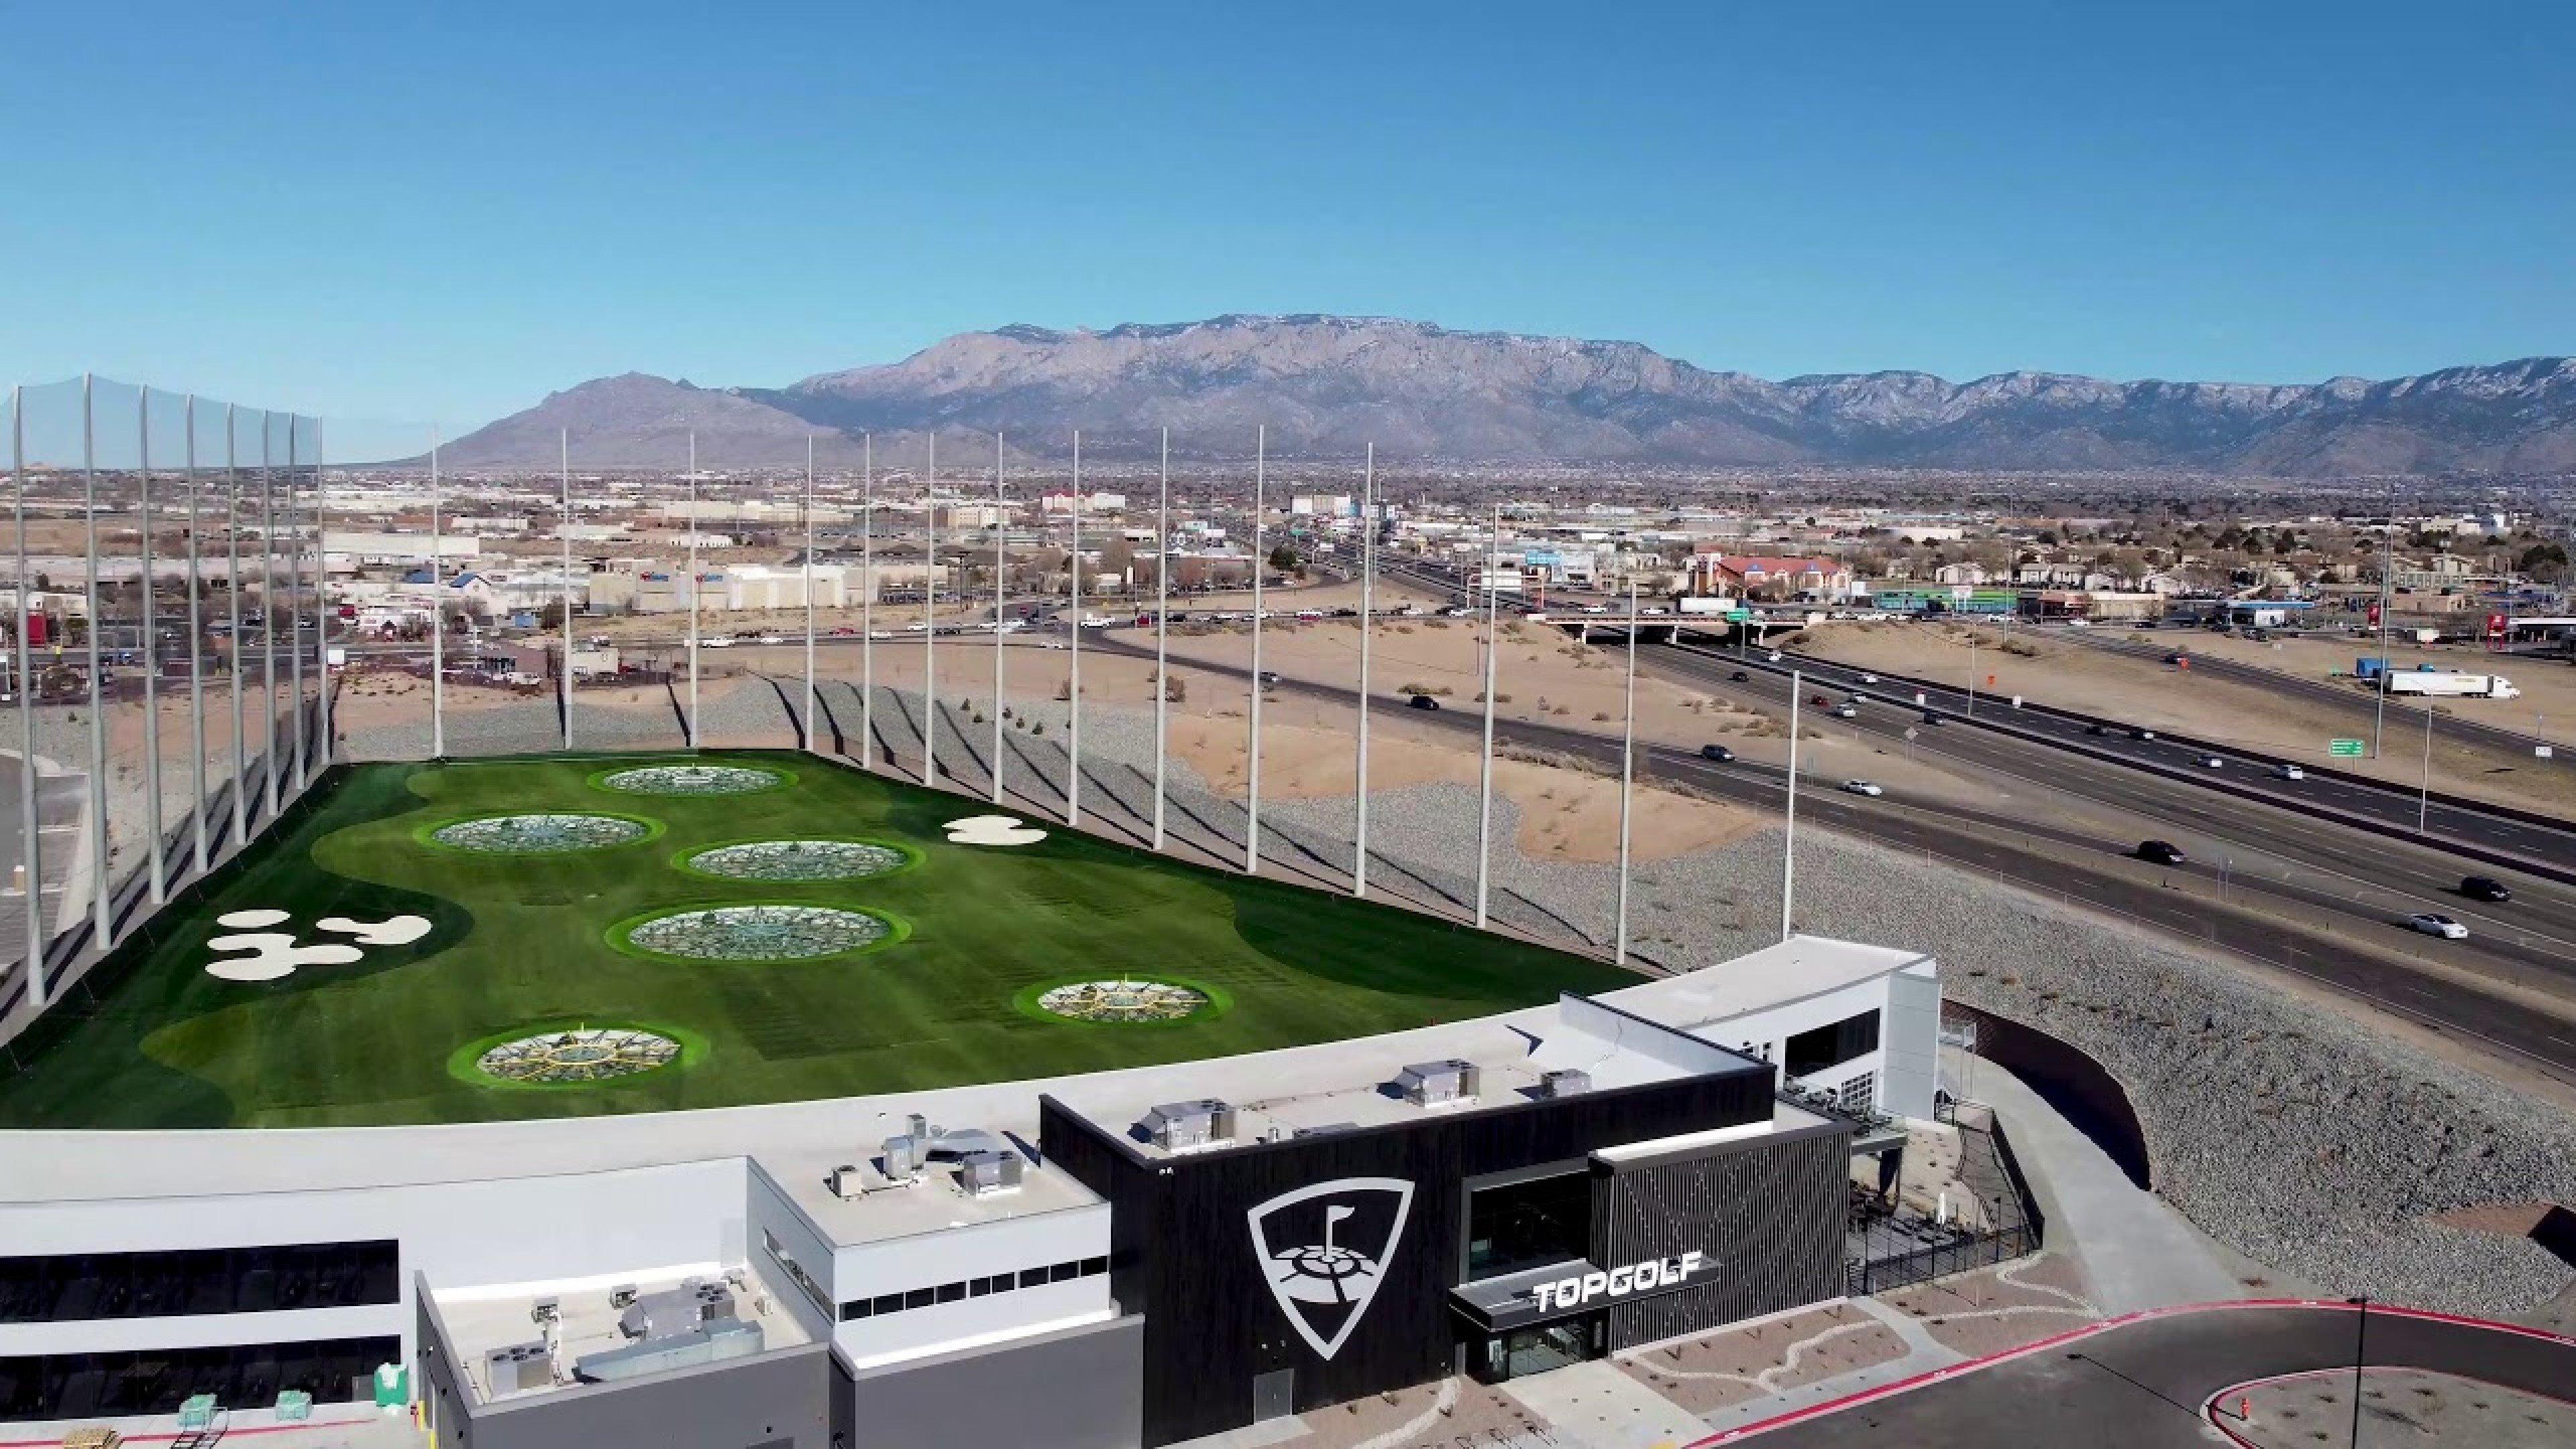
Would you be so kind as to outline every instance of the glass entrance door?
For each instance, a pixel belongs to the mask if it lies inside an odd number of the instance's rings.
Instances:
[[[1482,1378],[1493,1383],[1548,1371],[1605,1355],[1606,1319],[1600,1312],[1499,1333],[1486,1339]]]

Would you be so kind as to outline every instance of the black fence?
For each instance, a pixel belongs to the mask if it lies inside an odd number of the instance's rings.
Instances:
[[[1867,1296],[2010,1261],[2041,1251],[2045,1219],[2001,1127],[1982,1128],[1961,1124],[1961,1180],[1970,1190],[1974,1206],[1973,1222],[1964,1209],[1958,1218],[1945,1224],[1906,1208],[1892,1206],[1880,1195],[1854,1185],[1847,1231],[1846,1291],[1853,1296]]]

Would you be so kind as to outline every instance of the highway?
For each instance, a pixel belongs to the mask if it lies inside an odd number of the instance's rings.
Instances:
[[[2315,867],[2265,870],[2260,846],[2244,846],[2244,868],[2230,877],[2225,900],[2204,887],[2217,881],[2217,866],[2203,861],[2180,869],[2153,867],[2120,854],[2134,845],[2051,823],[2017,787],[2014,809],[1982,810],[1895,794],[1877,800],[1846,794],[1801,774],[1800,818],[2133,920],[2287,970],[2359,997],[2404,1018],[2468,1039],[2570,1083],[2576,1083],[2576,1020],[2547,1015],[2506,997],[2458,985],[2392,955],[2418,940],[2395,923],[2412,906],[2382,886]],[[2576,892],[2551,888],[2546,930],[2494,929],[2466,943],[2424,943],[2459,962],[2463,970],[2576,1001]],[[1787,787],[1785,769],[1746,761],[1712,762],[1689,750],[1640,743],[1638,775],[1773,813],[1781,811]],[[1497,743],[1573,757],[1615,774],[1619,739],[1557,725],[1497,718]],[[1391,694],[1372,698],[1372,708],[1471,739],[1481,730],[1482,712],[1468,707],[1418,712]],[[1347,705],[1355,700],[1350,686],[1282,677],[1274,690]],[[1085,649],[1151,658],[1151,645],[1104,631],[1085,637]],[[2332,829],[2293,817],[2274,824],[2283,843]],[[1190,661],[1191,668],[1244,680],[1249,669]],[[2466,905],[2455,898],[2437,902],[2465,920]],[[2199,794],[2181,785],[2179,799],[2206,809]],[[2104,766],[2116,787],[2132,772]],[[2441,869],[2415,879],[2429,893]],[[2324,930],[2300,919],[2324,915]],[[2338,860],[2332,841],[2322,859]]]
[[[2329,808],[2413,833],[2423,808],[2426,837],[2436,842],[2456,842],[2563,867],[2576,861],[2576,823],[2538,823],[2473,805],[2449,805],[2437,797],[2421,808],[2416,790],[2308,772],[2303,780],[2279,779],[2270,772],[2271,758],[2196,746],[2163,737],[2140,739],[2115,724],[2099,734],[2091,724],[2038,710],[2013,708],[2010,700],[1924,680],[1885,676],[1790,651],[1774,664],[1759,650],[1747,650],[1738,667],[1784,673],[1795,667],[1815,685],[1841,693],[1854,691],[1892,706],[1912,705],[1918,695],[1931,711],[2015,730],[2072,750],[2134,763],[2143,777],[2155,767],[2196,776],[2225,777],[2231,784]],[[2392,720],[2404,722],[2403,738],[2420,728],[2420,711],[2404,707]],[[2213,755],[2225,763],[2214,768],[2203,763]]]

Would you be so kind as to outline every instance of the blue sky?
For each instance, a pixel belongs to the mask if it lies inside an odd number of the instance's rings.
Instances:
[[[1339,311],[1642,342],[1700,364],[1770,375],[1909,367],[1961,378],[2018,366],[2134,376],[2278,380],[2399,373],[2576,348],[2576,6],[2530,5],[1566,6],[470,6],[7,5],[0,105],[13,203],[0,218],[0,382],[99,372],[328,415],[432,419],[460,431],[592,375],[626,370],[757,385],[899,356],[954,331],[1021,321],[1073,327],[1251,311]]]

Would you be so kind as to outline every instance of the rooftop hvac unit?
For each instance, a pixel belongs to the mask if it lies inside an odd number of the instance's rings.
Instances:
[[[632,1379],[760,1353],[765,1345],[765,1335],[760,1324],[728,1316],[688,1326],[682,1332],[648,1338],[622,1347],[586,1355],[574,1361],[574,1377],[587,1382],[611,1382]]]
[[[1236,1133],[1236,1109],[1219,1099],[1203,1099],[1195,1101],[1157,1105],[1148,1111],[1142,1124],[1156,1146],[1175,1152],[1230,1143]]]
[[[958,1185],[970,1196],[980,1197],[1017,1191],[1022,1185],[1023,1162],[1018,1154],[1005,1152],[975,1152],[960,1160],[957,1172]]]
[[[865,1190],[863,1176],[859,1167],[852,1164],[844,1164],[835,1167],[828,1176],[829,1191],[837,1198],[845,1201],[858,1198]]]
[[[1590,1090],[1593,1084],[1587,1071],[1567,1067],[1542,1073],[1538,1094],[1544,1098],[1555,1099],[1581,1094]]]
[[[1473,1063],[1458,1058],[1441,1061],[1408,1065],[1397,1075],[1396,1082],[1406,1100],[1418,1106],[1431,1107],[1471,1101],[1477,1096],[1480,1071]]]
[[[492,1393],[497,1396],[551,1387],[553,1382],[552,1360],[546,1344],[540,1340],[491,1349],[485,1357],[486,1379]]]
[[[885,1175],[890,1181],[901,1182],[910,1180],[917,1176],[926,1158],[923,1138],[906,1133],[886,1138],[881,1147]]]

